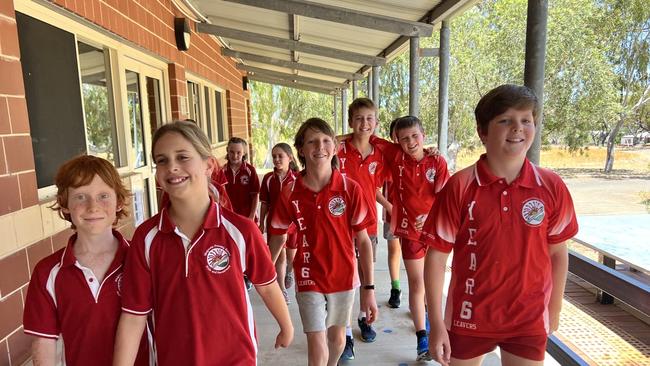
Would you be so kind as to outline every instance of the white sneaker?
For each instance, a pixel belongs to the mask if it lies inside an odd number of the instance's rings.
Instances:
[[[288,305],[292,302],[291,301],[289,297],[288,291],[286,290],[282,290],[282,293],[286,304]]]
[[[292,287],[294,283],[294,274],[292,270],[291,272],[289,272],[285,275],[284,282],[285,288],[287,289]]]

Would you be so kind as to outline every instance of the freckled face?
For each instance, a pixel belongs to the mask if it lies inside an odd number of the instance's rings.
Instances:
[[[69,214],[78,232],[88,234],[97,234],[102,233],[111,228],[116,219],[116,212],[122,209],[117,205],[117,196],[114,189],[108,185],[96,174],[92,181],[86,185],[74,188],[72,187],[68,188],[68,195],[67,208],[63,208],[63,212]]]

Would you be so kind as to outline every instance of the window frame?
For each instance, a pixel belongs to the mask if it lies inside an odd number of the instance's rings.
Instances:
[[[120,167],[116,167],[122,178],[126,180],[134,174],[134,163],[129,157],[128,149],[131,145],[131,138],[128,132],[129,122],[125,117],[124,95],[125,81],[120,75],[127,69],[121,65],[127,60],[134,60],[144,65],[161,71],[162,77],[159,87],[161,101],[164,105],[161,111],[163,122],[172,120],[170,86],[168,71],[169,64],[163,57],[129,45],[120,38],[106,30],[97,27],[87,20],[73,17],[65,10],[34,2],[17,1],[14,10],[72,34],[75,41],[75,48],[78,65],[77,76],[79,80],[79,87],[82,88],[82,78],[79,60],[78,41],[102,50],[109,61],[106,70],[110,78],[106,80],[111,86],[109,101],[113,105],[116,130],[116,142],[118,149]],[[39,202],[49,202],[56,196],[56,187],[53,182],[50,186],[38,188],[38,196]],[[87,154],[89,144],[85,107],[81,99],[85,143]]]

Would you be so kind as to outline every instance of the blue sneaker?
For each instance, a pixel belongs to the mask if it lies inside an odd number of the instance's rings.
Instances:
[[[364,317],[360,319],[358,319],[358,324],[361,331],[361,338],[363,342],[369,343],[374,342],[376,337],[376,332],[373,330],[371,325],[367,323],[366,318]]]
[[[430,332],[430,324],[427,311],[426,313],[425,311],[425,328],[428,335]]]
[[[423,337],[418,337],[417,342],[417,356],[416,360],[419,361],[432,361],[433,359],[429,352],[428,337],[426,336],[421,336]]]
[[[354,342],[352,337],[348,336],[346,336],[346,342],[345,347],[342,354],[340,357],[340,361],[345,361],[354,360],[355,357],[354,352]]]

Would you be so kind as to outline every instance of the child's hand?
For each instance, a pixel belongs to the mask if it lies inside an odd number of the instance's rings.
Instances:
[[[414,225],[416,231],[421,232],[428,215],[426,214],[422,214],[417,217]]]
[[[367,290],[362,288],[361,290],[360,302],[361,300],[361,311],[366,312],[366,319],[369,324],[373,323],[377,319],[378,315],[378,308],[376,303],[375,294],[374,290]]]
[[[290,329],[281,329],[276,338],[275,346],[275,350],[281,347],[286,348],[292,343],[294,335],[294,331],[292,326],[288,328]]]
[[[424,150],[425,156],[435,156],[440,155],[440,151],[436,148],[434,147],[430,147],[432,148],[425,148]]]
[[[433,358],[433,360],[439,363],[443,366],[447,366],[450,362],[451,350],[448,332],[443,323],[433,326],[429,335],[429,341],[430,353]]]

